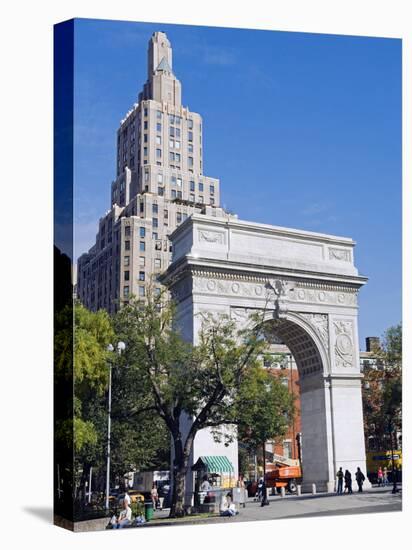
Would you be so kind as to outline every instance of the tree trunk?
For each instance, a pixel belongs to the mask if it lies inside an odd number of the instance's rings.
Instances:
[[[173,469],[173,488],[170,515],[169,517],[182,517],[185,513],[185,504],[186,478],[190,456],[193,444],[194,436],[189,436],[185,443],[184,447],[180,438],[174,439],[174,449],[175,453]]]

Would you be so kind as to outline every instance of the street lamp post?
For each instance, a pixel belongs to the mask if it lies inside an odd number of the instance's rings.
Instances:
[[[108,397],[108,420],[107,443],[107,457],[106,480],[106,492],[105,507],[107,511],[109,508],[109,503],[110,481],[110,469],[111,447],[111,400],[112,378],[112,361],[109,361],[109,374]],[[117,345],[117,353],[120,355],[125,350],[126,346],[124,342],[119,341]],[[107,351],[114,352],[114,348],[112,344],[108,344]]]

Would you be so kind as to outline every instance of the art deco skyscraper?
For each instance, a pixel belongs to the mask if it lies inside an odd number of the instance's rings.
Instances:
[[[203,170],[202,117],[181,104],[182,88],[173,71],[171,44],[164,32],[155,32],[149,41],[148,54],[148,78],[136,102],[121,122],[117,134],[117,154],[116,177],[111,186],[111,208],[100,220],[95,245],[78,259],[77,297],[91,310],[103,308],[113,312],[132,295],[144,297],[149,277],[167,268],[171,259],[171,247],[168,237],[175,228],[194,212],[221,216],[219,180],[205,176]]]

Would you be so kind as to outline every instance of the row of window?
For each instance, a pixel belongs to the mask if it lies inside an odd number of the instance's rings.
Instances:
[[[161,259],[159,258],[155,258],[154,261],[154,266],[155,270],[161,269]],[[140,256],[139,259],[139,266],[141,267],[145,267],[146,263],[145,256]],[[130,256],[124,256],[124,266],[126,267],[130,266]]]
[[[129,285],[127,285],[123,287],[123,298],[128,299],[130,296],[130,289]],[[141,285],[139,285],[138,289],[138,293],[139,297],[145,297],[146,293],[145,290],[145,286]],[[159,288],[155,288],[153,292],[157,295],[159,295],[161,291],[160,290]]]

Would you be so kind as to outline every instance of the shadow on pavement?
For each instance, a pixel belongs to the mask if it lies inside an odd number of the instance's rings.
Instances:
[[[24,507],[23,510],[28,513],[50,524],[54,523],[53,522],[53,511],[52,507]]]

